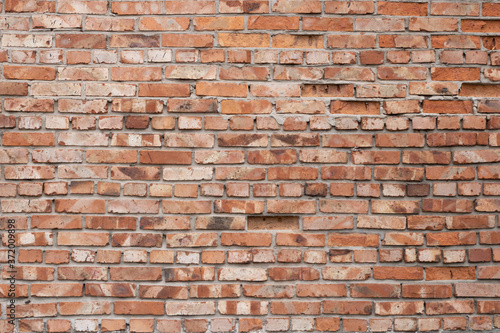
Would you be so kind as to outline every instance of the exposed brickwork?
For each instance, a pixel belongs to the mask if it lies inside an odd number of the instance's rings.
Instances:
[[[500,210],[500,51],[500,3],[495,1],[445,2],[278,0],[129,1],[109,0],[2,0],[1,4],[0,95],[0,200],[2,236],[0,298],[8,299],[7,219],[17,219],[17,312],[19,332],[249,332],[322,331],[357,332],[468,330],[500,330],[500,234],[497,214]],[[6,301],[0,303],[0,332],[15,331],[7,322]]]

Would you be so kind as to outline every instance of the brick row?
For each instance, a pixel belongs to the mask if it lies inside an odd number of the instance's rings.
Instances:
[[[67,319],[20,319],[19,323],[20,327],[33,330],[46,326],[50,330],[56,330],[60,332],[70,332],[72,328],[78,331],[98,332],[100,326],[103,332],[123,330],[128,326],[134,331],[171,333],[208,331],[209,324],[212,332],[222,332],[233,331],[238,327],[240,332],[248,332],[265,328],[271,331],[283,332],[288,330],[299,331],[309,330],[326,331],[337,331],[342,330],[348,332],[367,331],[368,325],[373,332],[385,332],[392,329],[403,331],[417,330],[422,331],[433,331],[441,329],[448,330],[464,330],[468,327],[475,330],[489,330],[494,327],[498,328],[498,317],[480,316],[471,316],[467,318],[460,316],[454,316],[423,318],[372,318],[368,319],[354,318],[341,318],[333,316],[323,317],[311,317],[306,315],[302,318],[281,316],[264,319],[258,318],[244,318],[234,319],[230,318],[198,319],[188,318],[182,319],[156,319],[152,318],[114,319],[77,319],[73,322]]]

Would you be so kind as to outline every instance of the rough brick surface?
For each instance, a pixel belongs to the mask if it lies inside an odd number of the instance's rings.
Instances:
[[[446,1],[222,0],[0,0],[0,228],[1,234],[0,332],[353,332],[500,331],[500,232],[498,228],[500,189],[500,5],[497,0]],[[7,323],[9,283],[7,219],[16,219],[16,328]]]

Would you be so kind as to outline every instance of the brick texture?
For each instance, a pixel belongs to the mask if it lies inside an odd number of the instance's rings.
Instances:
[[[497,215],[500,211],[500,51],[500,4],[496,1],[465,1],[182,0],[128,1],[116,0],[0,0],[0,140],[0,267],[0,332],[273,332],[500,331],[500,234]],[[8,323],[7,219],[16,219],[17,270],[16,275],[16,328]]]

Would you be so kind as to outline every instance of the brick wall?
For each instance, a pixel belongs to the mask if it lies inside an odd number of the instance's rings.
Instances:
[[[6,0],[2,1],[0,62],[1,141],[0,226],[3,236],[0,259],[3,272],[0,287],[0,332],[13,332],[8,320],[8,219],[16,219],[17,270],[16,283],[18,328],[22,332],[104,332],[118,330],[130,332],[372,331],[500,330],[500,237],[497,214],[500,210],[500,85],[500,51],[500,2],[443,2],[278,0],[160,1]]]

